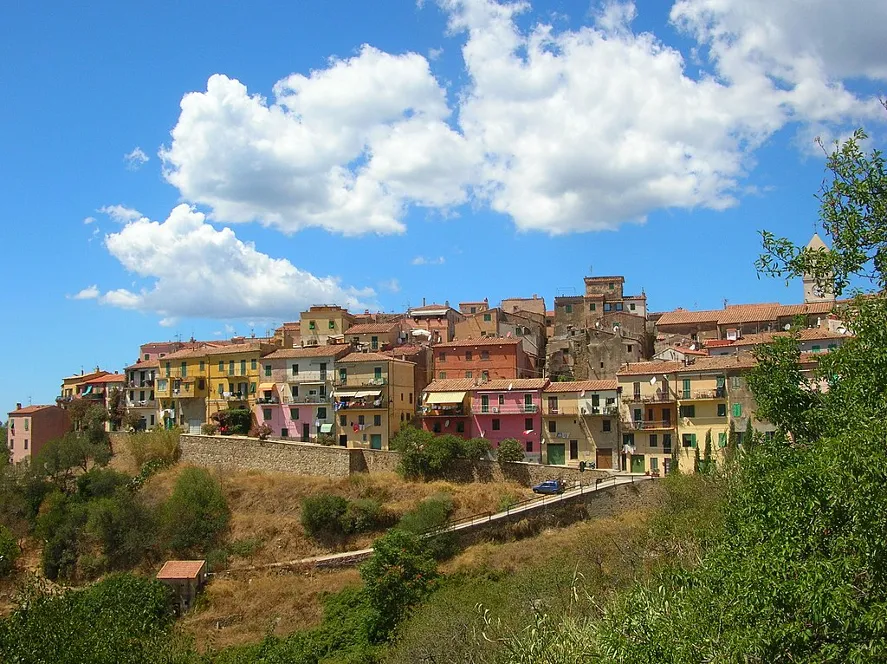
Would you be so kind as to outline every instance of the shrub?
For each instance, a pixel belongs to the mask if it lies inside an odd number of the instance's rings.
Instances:
[[[463,440],[461,444],[462,451],[461,456],[470,461],[478,461],[483,459],[487,459],[492,448],[490,442],[484,438],[472,438],[467,440]]]
[[[15,563],[20,554],[20,549],[16,539],[11,531],[4,526],[0,525],[0,578],[7,576],[13,571]]]
[[[497,452],[497,460],[501,462],[519,462],[525,460],[524,448],[518,440],[510,438],[500,442]]]
[[[202,425],[201,430],[203,434],[208,435],[214,435],[218,434],[219,430],[219,425],[214,422],[209,422]]]
[[[325,536],[339,535],[343,533],[342,521],[348,507],[348,502],[344,497],[331,494],[321,494],[302,498],[301,522],[306,531],[313,537],[318,538]]]
[[[398,528],[414,534],[421,535],[438,529],[446,524],[454,508],[452,498],[449,494],[437,494],[419,503],[414,510],[405,514],[398,524]]]
[[[169,547],[178,554],[193,554],[204,553],[212,549],[227,528],[230,520],[230,513],[225,496],[219,483],[206,470],[198,468],[185,468],[178,477],[172,494],[162,510],[162,529]]]
[[[348,534],[353,533],[369,532],[389,523],[391,517],[378,501],[371,499],[358,499],[348,503],[345,511],[340,519],[342,531]]]
[[[126,441],[129,452],[136,466],[140,468],[147,462],[157,460],[170,464],[175,463],[180,455],[180,447],[179,447],[181,430],[177,428],[169,429],[156,428],[150,431],[137,432],[129,436]]]
[[[267,439],[273,432],[273,431],[269,425],[263,423],[263,424],[252,428],[249,432],[249,436],[257,438],[263,441]]]
[[[316,438],[316,442],[322,445],[327,446],[334,446],[337,442],[335,436],[330,434],[318,434]]]

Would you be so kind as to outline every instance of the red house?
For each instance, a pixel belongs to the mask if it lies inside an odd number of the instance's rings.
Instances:
[[[436,380],[443,380],[467,378],[480,382],[500,379],[533,378],[535,373],[521,341],[515,338],[486,338],[467,339],[438,344],[433,347],[434,375]]]

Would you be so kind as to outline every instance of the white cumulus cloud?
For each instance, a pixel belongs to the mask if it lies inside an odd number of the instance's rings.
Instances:
[[[100,293],[97,285],[92,285],[88,287],[83,289],[73,296],[72,295],[72,299],[80,300],[95,299],[99,297]]]
[[[89,217],[84,218],[83,223],[86,225],[88,225],[96,222],[96,218],[91,216],[87,216]]]
[[[191,93],[182,98],[180,117],[172,132],[172,143],[161,151],[165,176],[188,200],[212,206],[214,219],[230,222],[258,221],[289,233],[313,226],[348,235],[403,232],[404,208],[409,204],[445,207],[466,201],[465,187],[477,158],[462,137],[445,122],[450,114],[444,91],[430,71],[427,59],[417,54],[392,55],[365,45],[357,56],[346,60],[331,59],[328,67],[305,75],[295,73],[275,84],[273,101],[249,93],[243,84],[220,74],[209,78],[206,91]],[[435,159],[437,148],[444,153]]]
[[[99,212],[104,213],[116,222],[123,224],[139,220],[143,216],[140,212],[134,209],[121,205],[113,205],[109,206],[105,206],[99,209]]]
[[[445,263],[445,259],[442,255],[436,258],[431,258],[425,257],[420,255],[413,258],[411,262],[412,265],[441,265]]]
[[[142,166],[149,161],[149,158],[140,147],[137,146],[130,152],[124,155],[124,161],[128,170],[138,170]]]
[[[336,277],[318,277],[298,268],[286,259],[273,258],[257,250],[254,245],[240,241],[230,228],[217,229],[206,222],[204,214],[183,203],[173,209],[165,221],[160,222],[141,217],[127,223],[120,231],[106,236],[105,243],[108,250],[128,271],[150,282],[149,286],[139,290],[118,288],[97,296],[104,304],[161,315],[161,325],[172,325],[180,317],[228,318],[263,317],[288,317],[316,302],[335,302],[353,309],[374,308],[374,290],[344,287]]]

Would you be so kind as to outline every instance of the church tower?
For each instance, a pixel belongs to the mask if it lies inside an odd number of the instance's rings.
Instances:
[[[821,288],[817,286],[816,282],[812,275],[804,274],[803,277],[804,303],[825,302],[834,302],[835,298],[831,286],[825,285]],[[827,246],[816,232],[805,249],[815,251],[822,250],[829,251]]]

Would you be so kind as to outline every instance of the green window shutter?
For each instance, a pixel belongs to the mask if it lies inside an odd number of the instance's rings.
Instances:
[[[733,417],[741,417],[742,415],[742,405],[739,403],[734,403],[732,407],[732,411]]]
[[[726,447],[727,443],[727,433],[725,432],[720,432],[718,435],[718,445],[721,449],[722,448]]]
[[[252,382],[251,384],[250,382],[250,392],[251,394],[255,394],[256,392],[256,387],[257,387],[256,383]]]
[[[690,434],[691,438],[691,447],[696,449],[697,445],[697,439],[696,434]]]
[[[218,364],[218,368],[219,372],[224,372],[224,361],[220,360]]]

